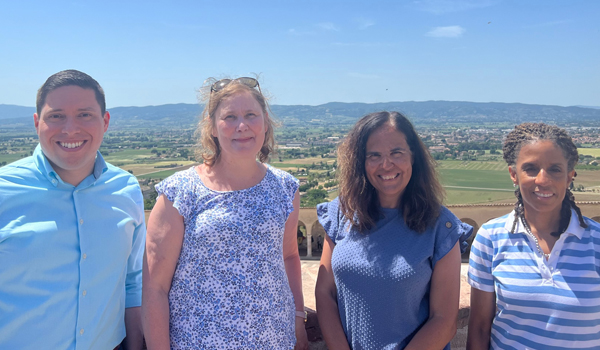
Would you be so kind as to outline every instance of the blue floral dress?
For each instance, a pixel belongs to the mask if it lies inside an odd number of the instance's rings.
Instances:
[[[286,172],[268,166],[267,173],[260,183],[250,188],[237,191],[214,191],[205,186],[194,168],[179,172],[167,178],[156,186],[157,192],[166,196],[184,218],[185,231],[180,256],[175,270],[169,295],[170,315],[170,336],[172,349],[292,349],[295,344],[295,308],[283,261],[283,246],[284,228],[288,217],[293,210],[293,199],[298,186],[297,180]]]

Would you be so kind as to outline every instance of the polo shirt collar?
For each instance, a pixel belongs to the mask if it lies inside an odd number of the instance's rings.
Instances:
[[[59,183],[64,183],[60,176],[56,173],[46,157],[43,152],[39,143],[35,149],[33,155],[34,161],[36,166],[43,175],[51,182],[54,187],[58,186]],[[94,183],[99,179],[102,174],[108,170],[107,164],[103,158],[99,151],[97,151],[94,167],[92,174],[94,177]]]
[[[563,234],[568,234],[576,236],[579,239],[581,239],[583,235],[585,229],[580,226],[578,217],[575,211],[571,207],[571,216],[569,224],[567,228]],[[505,222],[505,228],[509,233],[511,230],[514,222],[515,216],[515,211],[513,210],[508,216],[507,220]],[[521,220],[518,220],[515,230],[515,233],[519,232],[520,233],[525,233],[525,229],[523,225]]]

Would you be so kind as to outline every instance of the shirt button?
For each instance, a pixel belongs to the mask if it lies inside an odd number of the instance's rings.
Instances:
[[[83,296],[86,296],[87,295],[87,291],[85,289],[82,293]]]
[[[83,328],[81,329],[80,330],[79,332],[81,336],[82,335],[84,334],[84,329]]]
[[[86,259],[87,258],[87,254],[84,253],[82,256],[83,259]]]
[[[82,225],[84,221],[82,220],[84,219],[80,219],[79,223]]]

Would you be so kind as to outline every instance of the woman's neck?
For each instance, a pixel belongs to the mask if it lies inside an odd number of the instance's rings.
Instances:
[[[558,231],[560,223],[561,215],[561,208],[555,211],[541,213],[537,211],[533,210],[528,210],[525,206],[524,211],[524,215],[527,222],[531,230],[535,233],[549,236],[552,233]]]
[[[221,158],[211,166],[203,165],[199,173],[205,185],[211,189],[219,191],[232,191],[245,189],[256,185],[264,178],[266,171],[266,166],[253,159],[249,160],[236,159],[235,161]]]

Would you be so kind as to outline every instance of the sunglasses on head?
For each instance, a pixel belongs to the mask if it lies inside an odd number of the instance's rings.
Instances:
[[[249,77],[239,77],[241,78],[233,79],[223,79],[216,82],[211,86],[211,92],[217,92],[221,90],[234,81],[242,84],[251,88],[255,88],[255,87],[259,86],[259,84],[257,80],[253,78]]]

